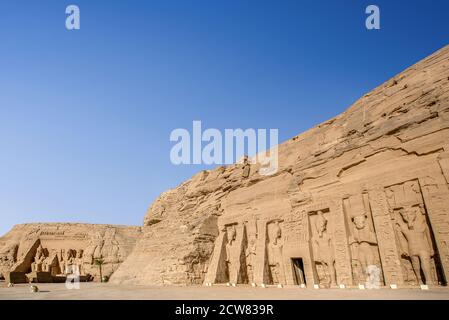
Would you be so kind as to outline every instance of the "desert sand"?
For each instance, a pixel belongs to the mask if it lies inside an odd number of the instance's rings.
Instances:
[[[235,287],[219,286],[208,287],[198,286],[191,286],[179,287],[169,286],[165,287],[151,286],[117,285],[110,284],[89,282],[91,283],[82,283],[79,290],[67,290],[64,284],[38,284],[40,292],[31,294],[29,284],[17,285],[13,288],[0,287],[0,300],[8,299],[57,300],[63,299],[74,300],[193,300],[238,300],[242,299],[249,300],[330,300],[338,299],[353,300],[405,300],[409,299],[430,300],[449,300],[449,288],[437,288],[426,291],[418,289],[399,289],[395,290],[389,289],[370,290],[348,289],[301,289],[296,287],[288,288],[255,288],[248,286]]]

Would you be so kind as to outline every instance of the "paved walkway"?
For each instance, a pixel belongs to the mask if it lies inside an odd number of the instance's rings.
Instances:
[[[207,287],[203,286],[179,287],[162,287],[140,286],[117,285],[97,283],[81,283],[79,291],[75,289],[69,290],[62,284],[36,284],[40,288],[40,293],[31,293],[28,284],[16,285],[11,288],[7,288],[4,283],[0,283],[0,300],[11,299],[44,299],[58,300],[63,299],[112,300],[141,299],[158,300],[211,300],[215,299],[228,300],[237,300],[241,299],[254,300],[264,300],[283,299],[287,300],[342,299],[348,300],[373,299],[385,299],[389,300],[406,299],[424,299],[449,300],[449,288],[437,288],[426,291],[418,289],[400,289],[394,290],[390,289],[370,290],[348,289],[322,289],[278,288],[255,288],[248,286],[231,287],[219,286]]]

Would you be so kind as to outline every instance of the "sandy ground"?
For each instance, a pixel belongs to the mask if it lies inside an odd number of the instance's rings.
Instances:
[[[348,300],[373,299],[396,300],[400,299],[439,300],[449,300],[449,288],[437,288],[428,290],[412,289],[388,289],[370,290],[348,289],[302,289],[297,287],[293,288],[254,288],[247,286],[232,287],[220,286],[207,287],[203,286],[187,287],[159,287],[118,285],[95,283],[80,283],[80,289],[67,289],[64,284],[37,284],[40,292],[31,294],[29,285],[16,285],[11,288],[7,288],[4,283],[0,283],[0,300],[15,299],[58,300],[64,299],[109,300],[125,300],[129,299],[142,300],[211,300],[215,299],[226,300],[238,300],[242,299],[253,300],[264,300],[283,299],[288,300],[341,299]]]

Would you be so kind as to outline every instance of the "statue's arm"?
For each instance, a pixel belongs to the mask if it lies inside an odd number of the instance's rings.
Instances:
[[[329,247],[333,252],[334,247],[333,249],[333,244],[332,239],[329,235],[328,239],[328,243]]]
[[[407,236],[406,227],[404,226],[405,225],[398,222],[396,222],[396,230],[397,230],[401,233],[406,237]]]
[[[318,242],[315,237],[312,237],[311,241],[312,243],[312,250],[315,262],[316,260],[317,262],[316,258],[317,260],[318,254]]]

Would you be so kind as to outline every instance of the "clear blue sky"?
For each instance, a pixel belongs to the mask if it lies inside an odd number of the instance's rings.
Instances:
[[[14,224],[28,222],[83,222],[140,225],[148,206],[161,192],[178,184],[200,170],[202,166],[173,166],[169,160],[170,132],[176,128],[191,128],[193,120],[201,120],[205,128],[278,128],[281,142],[341,112],[361,96],[400,71],[449,43],[449,0],[419,1],[361,1],[351,0],[329,1],[262,1],[258,0],[106,1],[79,1],[0,1],[0,233],[4,233]],[[365,27],[365,6],[376,3],[381,9],[381,31],[368,31]],[[65,30],[65,7],[71,3],[79,5],[81,12],[81,31]]]

